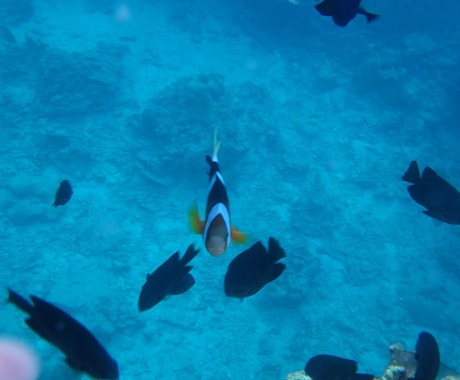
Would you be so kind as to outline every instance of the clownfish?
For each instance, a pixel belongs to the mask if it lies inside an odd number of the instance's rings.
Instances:
[[[206,155],[206,162],[210,165],[209,178],[209,183],[205,221],[201,220],[199,214],[197,205],[195,204],[189,209],[189,220],[193,233],[202,234],[206,249],[212,256],[220,256],[226,251],[231,241],[238,243],[244,244],[247,239],[246,235],[231,226],[229,202],[226,187],[219,167],[218,158],[218,152],[221,144],[217,140],[217,135],[215,131],[214,136],[213,153],[212,157]]]

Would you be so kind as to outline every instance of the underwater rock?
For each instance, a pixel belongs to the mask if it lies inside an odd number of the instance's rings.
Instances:
[[[35,91],[38,107],[37,111],[49,117],[66,117],[85,116],[115,108],[119,86],[121,79],[121,71],[110,59],[105,60],[89,54],[77,53],[65,53],[53,50],[44,56],[38,71],[38,77]]]
[[[209,144],[210,137],[215,126],[220,124],[221,112],[225,106],[226,92],[223,75],[211,73],[191,76],[180,78],[153,96],[148,104],[137,118],[137,124],[133,126],[136,134],[140,141],[136,153],[139,164],[146,167],[141,171],[159,172],[160,168],[164,173],[164,168],[176,178],[186,177],[195,178],[197,174],[190,171],[190,167],[201,164],[205,168],[204,153],[200,154],[195,151],[201,147]],[[188,168],[184,166],[184,162],[188,162]]]

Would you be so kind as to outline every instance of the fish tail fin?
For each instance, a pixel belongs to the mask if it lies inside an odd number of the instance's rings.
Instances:
[[[271,237],[269,239],[268,249],[268,253],[272,258],[273,256],[273,262],[275,262],[286,256],[285,252],[281,247],[277,240]]]
[[[194,204],[190,206],[188,213],[189,223],[190,226],[192,231],[197,234],[202,234],[204,230],[204,223],[200,218],[198,208],[196,203],[194,203]]]
[[[378,14],[370,13],[371,12],[366,12],[365,16],[366,16],[368,24],[369,23],[376,20],[380,17]]]
[[[246,244],[248,239],[247,235],[244,233],[238,230],[234,227],[232,225],[231,230],[231,241],[237,244]]]
[[[8,289],[8,302],[12,303],[20,309],[30,315],[33,311],[33,305],[26,299],[14,291],[10,289]]]
[[[416,183],[420,180],[420,173],[417,162],[414,160],[410,163],[409,167],[402,177],[402,180],[415,184]]]
[[[363,14],[366,18],[368,23],[369,23],[379,18],[380,16],[377,14],[372,13],[367,11],[367,10],[360,6],[357,13]]]
[[[221,144],[221,143],[217,138],[217,129],[216,127],[214,131],[213,144],[213,153],[212,160],[216,162],[218,161],[218,152],[220,148]]]
[[[185,265],[191,261],[194,257],[196,257],[199,252],[199,249],[195,249],[193,245],[194,244],[190,244],[181,260],[180,261]]]

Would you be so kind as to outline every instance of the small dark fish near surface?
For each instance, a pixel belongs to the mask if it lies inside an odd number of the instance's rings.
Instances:
[[[347,25],[357,14],[361,14],[365,16],[368,22],[368,23],[376,20],[379,16],[376,14],[371,13],[365,10],[361,5],[361,0],[323,0],[323,1],[315,5],[315,7],[321,15],[326,16],[332,16],[334,23],[339,26],[343,27]]]
[[[409,167],[402,178],[405,181],[412,183],[408,188],[409,195],[419,204],[426,208],[423,213],[442,222],[456,225],[460,225],[460,194],[457,189],[437,174],[434,170],[429,167],[425,168],[420,176],[419,168],[416,161],[412,161]]]
[[[343,358],[331,355],[321,354],[313,357],[308,361],[305,367],[305,372],[312,380],[374,380],[374,375],[356,373],[358,368],[357,362],[353,360]]]
[[[179,252],[175,253],[162,264],[151,274],[147,274],[147,278],[145,283],[142,287],[138,302],[138,307],[139,311],[144,311],[150,309],[164,299],[167,295],[176,295],[184,293],[194,285],[195,281],[193,277],[189,272],[193,267],[187,264],[200,252],[195,249],[192,243],[188,248],[182,259],[179,259]]]
[[[273,237],[269,237],[268,252],[260,241],[255,244],[235,257],[229,265],[225,278],[224,290],[226,295],[230,297],[241,298],[248,297],[255,294],[270,282],[278,278],[285,269],[285,264],[276,262],[286,256],[284,251]]]
[[[8,301],[12,303],[30,316],[25,321],[30,328],[41,337],[60,349],[66,356],[66,363],[72,368],[78,371],[83,372],[96,379],[118,379],[119,375],[118,367],[117,363],[109,354],[89,330],[65,312],[48,302],[33,295],[30,296],[32,303],[9,288],[8,293]]]
[[[56,192],[54,204],[53,202],[52,206],[55,207],[65,205],[71,198],[73,191],[69,181],[67,180],[63,180],[60,184],[60,185]]]

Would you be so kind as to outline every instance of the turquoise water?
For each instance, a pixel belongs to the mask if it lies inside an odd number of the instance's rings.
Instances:
[[[0,286],[12,288],[22,294],[35,294],[67,310],[94,332],[118,361],[122,379],[283,379],[287,373],[302,369],[309,357],[322,352],[357,359],[360,369],[380,375],[389,359],[387,345],[399,341],[411,350],[421,329],[436,335],[444,364],[458,369],[460,350],[459,226],[435,224],[409,196],[401,177],[413,158],[423,167],[430,166],[455,186],[460,187],[459,124],[460,7],[456,2],[366,1],[364,7],[382,17],[370,25],[359,15],[344,29],[315,11],[313,2],[305,0],[296,6],[286,0],[178,1],[2,0],[0,7],[0,107],[1,143]],[[223,280],[229,262],[247,246],[232,245],[223,257],[213,258],[205,251],[200,237],[189,232],[186,209],[196,200],[203,215],[206,200],[208,168],[204,158],[211,153],[214,128],[222,142],[219,158],[230,199],[233,224],[250,236],[250,244],[273,235],[287,252],[285,273],[254,296],[241,301],[224,297]],[[170,297],[145,313],[137,312],[137,300],[144,278],[175,251],[183,252],[191,242],[202,249],[192,264],[196,285],[184,295]],[[43,379],[67,379],[61,353],[24,326],[24,314],[5,302],[0,308],[0,334],[18,336],[36,348],[44,364]],[[65,207],[51,208],[57,186],[65,178],[73,184],[74,195]]]

